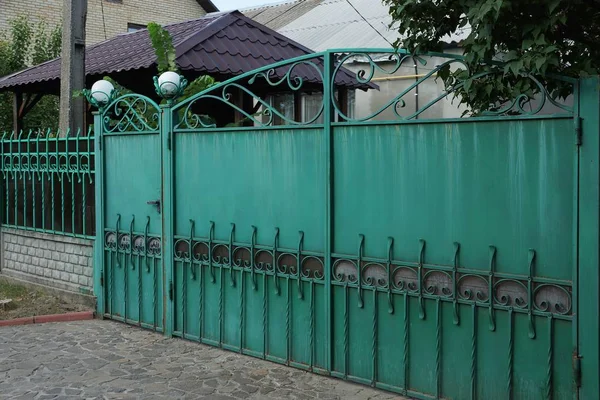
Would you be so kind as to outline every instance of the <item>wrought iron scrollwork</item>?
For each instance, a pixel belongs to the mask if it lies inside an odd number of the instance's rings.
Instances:
[[[249,273],[252,284],[256,283],[256,291],[258,287],[258,275],[274,276],[276,294],[280,294],[281,290],[279,278],[287,278],[301,281],[324,282],[324,266],[323,255],[303,250],[302,244],[304,239],[303,233],[300,234],[298,247],[296,251],[279,247],[279,228],[275,229],[274,241],[272,245],[265,245],[257,243],[258,229],[253,227],[250,242],[238,242],[234,235],[236,225],[232,224],[228,240],[219,240],[214,237],[215,225],[211,223],[208,238],[188,237],[176,237],[174,243],[174,261],[199,265],[208,269],[212,284],[216,282],[214,269],[229,270],[232,287],[237,285],[235,271],[243,271]],[[298,295],[302,293],[301,288]]]
[[[338,99],[332,97],[332,104],[343,122],[357,123],[372,120],[381,116],[384,112],[388,112],[392,119],[400,121],[415,119],[439,102],[464,88],[468,81],[483,79],[503,72],[501,68],[496,71],[476,74],[471,74],[463,58],[455,55],[434,53],[430,54],[414,55],[401,51],[382,50],[375,53],[366,52],[359,50],[350,50],[338,56],[331,84],[331,94],[335,89],[336,76],[341,73],[347,62],[357,60],[366,65],[355,72],[355,80],[364,85],[373,84],[375,78],[380,79],[397,75],[402,68],[407,66],[415,69],[413,82],[387,100],[376,110],[367,114],[356,117],[349,113],[345,112]],[[574,114],[574,107],[558,100],[553,97],[539,80],[529,74],[522,74],[522,78],[530,80],[535,88],[534,95],[521,93],[505,103],[494,105],[490,105],[490,109],[482,111],[478,116],[534,115],[540,114],[547,104],[551,104],[557,108],[570,114]],[[416,102],[414,111],[400,112],[406,109],[408,99],[414,99],[419,88],[436,79],[439,72],[453,67],[459,67],[465,71],[465,79],[456,79],[436,96],[425,104]],[[443,60],[431,68],[428,64],[428,59],[433,58]],[[422,68],[424,74],[419,75],[418,70],[419,64]],[[570,82],[567,78],[556,77],[557,80],[566,80]],[[408,61],[412,61],[412,65],[406,65]]]
[[[136,94],[127,94],[119,97],[105,107],[102,112],[103,129],[104,133],[133,133],[158,132],[161,124],[160,117],[161,112],[159,105],[149,98],[145,96]]]
[[[543,316],[551,315],[555,318],[572,319],[572,282],[553,279],[536,277],[534,271],[535,251],[531,250],[528,275],[516,275],[496,272],[497,248],[490,245],[488,270],[477,270],[461,268],[459,262],[460,244],[454,243],[454,261],[451,266],[426,264],[424,256],[425,242],[420,241],[418,258],[416,262],[394,260],[391,253],[393,241],[390,237],[388,241],[388,259],[379,259],[365,256],[360,245],[359,252],[355,257],[334,255],[332,262],[332,285],[355,288],[359,292],[366,289],[387,293],[390,305],[389,310],[393,313],[393,296],[401,294],[418,298],[421,317],[425,318],[425,300],[437,300],[451,302],[453,306],[453,319],[455,324],[460,324],[459,305],[463,304],[488,308],[489,330],[496,330],[495,314],[497,310],[510,310],[517,313],[524,313],[530,315],[529,336],[535,338],[534,315]]]
[[[302,91],[324,91],[324,82],[322,54],[315,54],[268,66],[213,86],[174,107],[173,112],[180,115],[176,130],[188,130],[216,128],[217,126],[214,119],[207,115],[199,114],[194,111],[202,101],[214,101],[238,113],[244,119],[254,126],[261,127],[274,126],[276,117],[283,124],[296,125],[312,125],[323,115],[324,101],[314,115],[310,116],[304,121],[298,121],[294,118],[286,115],[279,110],[274,105],[267,101],[263,93],[265,85],[275,92],[298,93]],[[248,111],[235,102],[235,96],[238,92],[252,99],[255,106],[253,111]],[[307,88],[310,82],[311,87]]]
[[[147,254],[151,256],[161,256],[161,240],[157,237],[149,236],[144,233],[138,233],[134,232],[133,234],[121,232],[117,235],[115,231],[108,231],[105,232],[104,241],[104,246],[105,250],[136,255],[142,255]]]

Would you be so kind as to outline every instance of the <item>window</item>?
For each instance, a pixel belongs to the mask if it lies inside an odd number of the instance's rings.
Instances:
[[[319,124],[324,124],[323,105],[323,92],[316,92],[314,93],[304,93],[300,94],[300,117],[302,123]],[[294,93],[283,93],[269,96],[266,101],[269,105],[286,118],[285,120],[277,115],[273,113],[272,126],[286,125],[290,124],[289,120],[294,120],[296,115],[296,110],[295,97]],[[350,119],[354,118],[355,112],[356,95],[355,90],[348,90],[345,115]],[[269,122],[269,116],[263,114],[262,119],[263,123]],[[340,119],[338,113],[335,113],[335,121],[339,123]],[[338,92],[336,91],[336,100],[338,97]]]
[[[311,121],[315,124],[320,124],[324,123],[323,112],[316,118],[318,114],[323,106],[323,93],[314,93],[312,94],[302,94],[302,122],[307,122]],[[355,90],[348,90],[347,95],[347,101],[345,114],[349,119],[354,118],[355,100],[356,99]],[[338,122],[340,121],[339,115],[336,113],[335,121]],[[337,90],[335,94],[337,100],[339,99]]]
[[[294,120],[295,111],[294,100],[294,93],[285,93],[281,94],[276,94],[269,97],[270,106],[286,118],[284,119],[276,114],[273,114],[273,126],[283,125],[287,125]]]
[[[322,111],[320,114],[323,104],[323,93],[314,93],[312,94],[302,94],[302,122],[306,123],[310,121],[315,124],[322,124],[324,120]]]
[[[146,25],[132,23],[128,23],[127,26],[128,32],[134,32],[142,29],[146,29]]]

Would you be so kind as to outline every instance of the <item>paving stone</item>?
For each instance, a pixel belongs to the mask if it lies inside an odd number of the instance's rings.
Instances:
[[[395,395],[370,388],[301,371],[265,361],[178,339],[166,339],[162,335],[126,325],[109,321],[92,320],[66,323],[33,325],[0,328],[0,400],[29,399],[193,399],[204,398],[214,400],[257,399],[341,399],[345,400],[364,399],[402,399]]]

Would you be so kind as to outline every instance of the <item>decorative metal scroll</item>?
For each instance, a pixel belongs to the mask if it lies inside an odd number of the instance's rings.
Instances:
[[[297,280],[299,293],[302,294],[301,281],[313,281],[317,283],[324,283],[324,259],[323,254],[303,250],[304,233],[300,231],[297,249],[287,249],[279,246],[279,230],[275,228],[272,244],[266,245],[256,243],[257,229],[253,227],[253,233],[250,243],[235,241],[235,225],[231,223],[229,240],[219,240],[214,238],[215,225],[211,222],[208,227],[208,236],[203,238],[193,237],[195,223],[191,221],[192,226],[190,235],[185,237],[176,236],[174,244],[174,260],[191,266],[198,265],[207,268],[207,274],[214,283],[217,270],[229,271],[231,285],[236,286],[236,277],[233,271],[244,271],[250,274],[255,289],[257,277],[265,275],[283,278],[291,278]],[[275,280],[277,292],[279,292],[280,281]],[[189,272],[194,280],[196,276],[192,268]]]
[[[389,238],[387,260],[364,256],[364,237],[360,236],[357,256],[332,255],[331,279],[332,285],[349,287],[358,290],[359,307],[363,306],[364,291],[375,291],[388,293],[390,314],[394,312],[392,295],[403,294],[419,298],[419,303],[423,308],[421,317],[425,319],[424,300],[431,299],[452,302],[454,306],[456,325],[460,319],[458,309],[459,303],[488,308],[490,330],[495,330],[495,310],[509,310],[530,315],[547,316],[570,320],[573,312],[572,297],[572,282],[538,277],[535,273],[536,252],[529,249],[528,275],[498,273],[495,269],[497,250],[493,245],[489,249],[489,261],[488,270],[472,270],[459,267],[460,244],[454,243],[453,266],[430,265],[425,262],[425,241],[420,241],[417,262],[398,261],[393,258],[393,238]],[[174,260],[185,265],[199,265],[207,268],[207,275],[214,282],[217,270],[229,271],[232,286],[236,284],[234,271],[247,271],[255,281],[257,275],[264,275],[323,283],[325,277],[324,254],[304,250],[304,234],[300,231],[296,250],[279,248],[279,230],[275,228],[273,243],[269,245],[256,243],[256,228],[253,228],[252,241],[243,243],[235,240],[235,225],[231,224],[229,240],[215,239],[214,234],[215,226],[211,222],[208,227],[208,236],[203,238],[193,237],[193,227],[188,236],[176,236],[174,243]],[[531,334],[535,335],[533,328]]]
[[[136,94],[126,94],[117,98],[111,103],[101,110],[103,126],[103,133],[113,134],[124,133],[158,133],[161,123],[160,117],[161,113],[160,106],[151,99],[145,96]]]
[[[107,251],[113,251],[116,253],[134,256],[141,256],[153,258],[160,258],[162,254],[161,241],[159,237],[149,236],[147,234],[136,232],[132,233],[128,232],[117,232],[113,230],[106,230],[104,238],[104,249]]]
[[[323,101],[319,110],[302,122],[286,115],[267,100],[267,94],[272,93],[299,93],[309,91],[323,92],[325,88],[322,54],[314,54],[271,65],[251,72],[214,86],[196,95],[174,107],[174,113],[179,114],[179,123],[174,127],[178,130],[212,128],[218,127],[213,118],[198,111],[202,109],[201,105],[202,101],[213,101],[238,113],[243,121],[257,127],[264,127],[276,125],[276,120],[285,125],[310,125],[314,123],[322,116],[324,109]],[[253,110],[244,109],[236,101],[236,94],[243,94],[252,99],[253,105]]]
[[[535,250],[529,250],[528,275],[520,275],[499,273],[495,271],[496,247],[490,246],[488,270],[470,270],[459,267],[458,262],[460,245],[456,243],[454,250],[454,265],[450,266],[430,265],[425,263],[425,241],[420,242],[418,257],[416,262],[397,261],[393,259],[393,239],[390,238],[388,245],[388,260],[365,257],[363,253],[364,237],[360,236],[357,256],[333,255],[332,270],[332,285],[353,287],[358,290],[358,307],[362,307],[363,291],[368,290],[380,291],[389,293],[389,311],[393,312],[392,294],[404,294],[418,298],[421,309],[420,316],[425,319],[424,299],[433,299],[452,302],[454,306],[454,320],[457,325],[459,320],[458,304],[467,304],[488,308],[490,330],[495,330],[495,319],[494,310],[509,310],[530,315],[530,322],[533,315],[545,316],[550,315],[556,318],[571,319],[573,311],[572,300],[572,282],[539,277],[535,276]],[[529,335],[535,337],[535,331],[532,324]]]
[[[337,99],[332,98],[332,103],[342,122],[364,122],[377,118],[386,112],[386,117],[391,114],[393,119],[401,121],[414,119],[445,99],[451,99],[458,90],[465,87],[466,80],[456,82],[450,87],[440,90],[439,94],[425,103],[421,104],[414,100],[419,88],[423,88],[428,84],[435,84],[437,73],[446,68],[459,67],[468,73],[469,69],[461,56],[432,53],[419,56],[388,50],[373,52],[357,50],[350,50],[346,53],[337,54],[336,66],[330,83],[332,92],[335,88],[335,81],[337,76],[350,61],[358,61],[366,65],[358,70],[355,74],[355,78],[359,83],[366,85],[372,83],[376,77],[380,80],[403,76],[399,73],[402,68],[414,68],[414,74],[412,83],[407,84],[404,88],[388,100],[383,101],[383,105],[376,110],[355,118],[344,112]],[[500,105],[490,105],[490,110],[482,112],[479,116],[530,115],[540,114],[547,104],[551,104],[559,109],[568,113],[574,113],[574,107],[565,103],[561,103],[551,95],[541,82],[531,75],[523,74],[523,78],[530,80],[537,89],[536,95],[532,97],[526,94],[520,94],[510,101]],[[481,79],[496,74],[491,72],[469,76],[474,80]],[[433,67],[429,65],[428,58],[442,58],[441,62]],[[407,103],[409,99],[414,102],[416,106],[414,110],[407,111]],[[568,78],[557,77],[556,79],[569,81]]]
[[[350,49],[337,52],[326,52],[313,54],[281,62],[246,73],[198,93],[173,107],[176,123],[175,130],[192,130],[212,128],[231,128],[239,125],[261,128],[280,125],[305,126],[320,123],[328,110],[333,122],[344,123],[359,123],[376,120],[404,121],[419,118],[443,117],[442,112],[433,112],[432,108],[444,101],[451,101],[458,117],[460,113],[458,102],[453,97],[471,81],[490,77],[497,72],[483,73],[471,77],[463,57],[449,54],[428,53],[418,56],[390,49]],[[526,116],[548,113],[547,106],[555,106],[554,112],[570,114],[575,113],[575,106],[554,98],[543,84],[533,76],[524,74],[523,78],[531,80],[534,94],[517,94],[514,99],[501,104],[490,105],[489,110],[480,112],[477,116]],[[267,100],[267,96],[274,93],[320,94],[312,100],[317,104],[312,115],[290,117],[279,107]],[[387,79],[400,79],[406,84],[398,84],[399,89],[388,99],[383,100],[376,110],[371,110],[365,97],[361,98],[361,93],[375,92],[379,98],[390,90],[380,91],[381,82]],[[204,110],[207,101],[238,113],[238,122],[224,126],[218,125],[214,116]],[[461,68],[467,72],[468,80],[457,80],[448,88],[436,82],[439,71],[447,69]],[[347,96],[338,95],[343,90],[356,93],[358,106],[342,103]],[[252,111],[242,106],[238,94],[252,99]],[[569,78],[556,77],[555,79],[573,85],[574,95],[577,89],[576,81]],[[325,62],[331,58],[331,70],[325,71]],[[418,94],[420,88],[429,95]],[[329,98],[321,96],[329,92]]]

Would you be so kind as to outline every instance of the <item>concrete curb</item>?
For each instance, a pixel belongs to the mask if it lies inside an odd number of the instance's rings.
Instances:
[[[45,315],[30,317],[20,318],[9,320],[0,321],[0,327],[7,326],[16,326],[23,325],[44,323],[59,322],[64,322],[86,320],[90,320],[94,318],[94,311],[85,311],[83,312],[77,312],[62,314]]]

